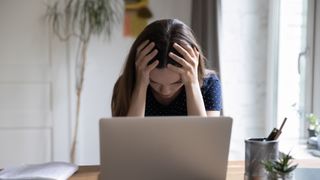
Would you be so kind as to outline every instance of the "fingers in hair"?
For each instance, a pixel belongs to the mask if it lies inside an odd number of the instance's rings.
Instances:
[[[149,54],[152,49],[154,48],[155,44],[156,43],[152,42],[148,44],[145,48],[140,51],[137,57],[136,62],[137,60],[136,64],[140,64],[140,63],[144,58],[145,56]]]
[[[171,58],[183,67],[185,68],[189,66],[185,59],[182,58],[172,52],[170,52],[169,55]]]
[[[149,43],[149,40],[146,40],[140,44],[137,49],[137,54],[139,54],[144,47]]]
[[[191,57],[195,57],[196,54],[195,53],[194,49],[191,45],[184,41],[182,41],[178,44],[181,46],[188,52]]]
[[[158,59],[157,61],[156,59],[154,62],[147,66],[146,70],[149,74],[153,69],[155,69],[159,63]]]
[[[179,74],[183,74],[184,72],[185,71],[181,68],[175,66],[171,64],[168,64],[167,67],[168,69]]]
[[[159,50],[155,49],[153,51],[144,57],[142,59],[141,64],[143,67],[147,66],[148,63],[157,55],[158,51]]]
[[[189,54],[189,52],[180,45],[178,43],[174,43],[173,46],[185,59],[189,61],[193,59],[192,58],[191,54]]]

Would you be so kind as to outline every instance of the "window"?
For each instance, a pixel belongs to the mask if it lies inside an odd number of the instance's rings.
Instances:
[[[286,126],[290,127],[283,132],[283,137],[297,139],[303,136],[304,131],[299,131],[304,127],[303,117],[305,113],[304,105],[305,75],[305,55],[307,50],[306,43],[307,38],[306,34],[307,10],[307,1],[301,0],[280,0],[279,42],[278,65],[277,98],[277,119],[277,126],[279,126],[285,116],[288,118],[288,123]]]
[[[314,9],[316,1],[292,0],[282,0],[278,1],[272,1],[271,10],[271,29],[270,44],[269,71],[268,75],[269,81],[268,85],[269,96],[268,111],[269,115],[267,125],[267,130],[280,126],[285,116],[288,120],[281,137],[287,143],[282,143],[283,147],[279,150],[288,151],[295,150],[300,153],[297,157],[310,157],[305,148],[307,130],[305,116],[308,113],[313,112],[314,107],[315,95],[313,94],[315,85],[314,77],[315,59],[313,55],[314,43],[315,28],[314,23],[314,18],[316,10]]]

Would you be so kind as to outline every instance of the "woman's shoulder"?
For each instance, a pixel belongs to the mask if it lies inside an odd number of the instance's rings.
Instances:
[[[219,79],[218,75],[214,70],[206,69],[205,71],[203,80],[206,81],[219,81]]]
[[[201,88],[202,93],[206,94],[211,92],[213,91],[217,92],[218,89],[219,91],[221,87],[221,83],[217,73],[215,71],[211,70],[206,70],[203,78],[203,82]]]

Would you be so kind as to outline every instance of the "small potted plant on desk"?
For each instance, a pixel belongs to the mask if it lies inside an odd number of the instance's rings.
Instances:
[[[292,161],[293,157],[292,157],[289,152],[288,154],[280,153],[280,157],[278,160],[272,161],[274,160],[264,161],[262,163],[266,171],[267,171],[268,177],[269,180],[292,180],[293,178],[293,172],[296,168],[299,165],[297,164],[292,165]]]

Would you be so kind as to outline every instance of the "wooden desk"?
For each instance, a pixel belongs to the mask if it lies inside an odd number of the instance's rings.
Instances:
[[[80,166],[79,170],[68,180],[98,180],[99,170],[99,166]],[[243,179],[244,177],[244,161],[229,161],[227,173],[227,180],[236,180]],[[300,164],[299,165],[298,167],[309,168],[320,168],[320,158],[319,160],[315,159],[309,160],[296,160],[296,162]]]

